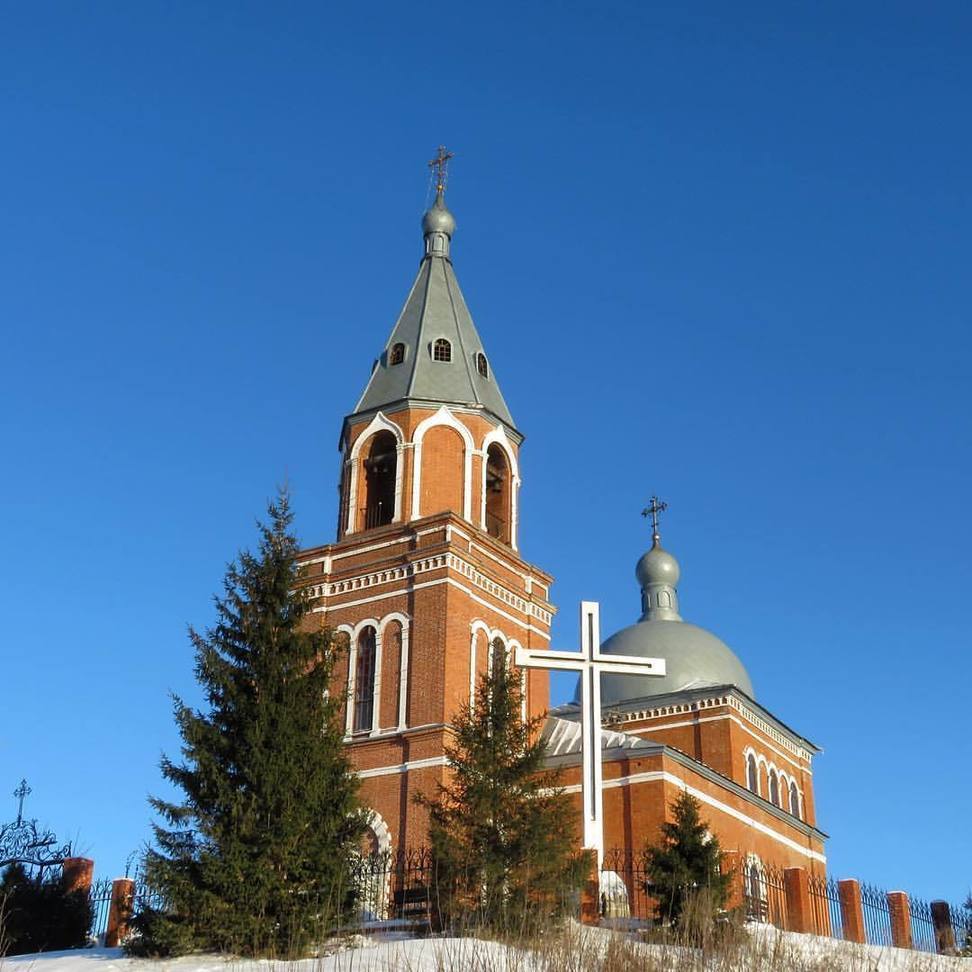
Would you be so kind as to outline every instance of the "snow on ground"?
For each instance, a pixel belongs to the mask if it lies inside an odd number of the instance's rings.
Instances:
[[[545,961],[516,948],[481,939],[393,936],[356,939],[348,946],[317,958],[295,961],[246,960],[213,955],[196,955],[167,960],[129,959],[121,949],[96,948],[0,958],[0,972],[542,972],[560,972],[560,968],[596,972],[609,941],[619,933],[574,926],[574,938],[564,953],[570,960],[559,960],[548,953]],[[819,937],[781,932],[766,926],[753,929],[751,943],[730,966],[723,962],[701,965],[698,955],[690,950],[630,943],[632,968],[667,970],[736,969],[740,972],[810,970],[847,970],[851,972],[972,972],[972,960],[952,959],[902,950],[856,945]],[[616,955],[611,969],[618,968]]]

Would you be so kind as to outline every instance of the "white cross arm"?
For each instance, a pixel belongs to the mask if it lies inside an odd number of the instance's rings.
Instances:
[[[591,664],[582,652],[562,651],[539,649],[527,649],[517,645],[514,657],[517,667],[567,671],[582,671]],[[598,671],[607,674],[647,675],[662,676],[666,675],[666,660],[662,658],[646,658],[635,656],[623,656],[608,654],[597,650],[592,660]]]

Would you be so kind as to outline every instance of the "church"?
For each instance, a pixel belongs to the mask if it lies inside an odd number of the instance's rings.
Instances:
[[[551,650],[552,574],[523,558],[519,544],[520,447],[523,441],[459,285],[451,257],[456,222],[445,201],[445,160],[439,152],[435,200],[422,219],[424,250],[416,277],[357,403],[342,423],[339,517],[335,542],[301,551],[300,560],[316,617],[347,644],[334,679],[346,695],[345,736],[370,813],[372,849],[382,851],[421,846],[427,841],[427,813],[413,798],[444,780],[450,720],[461,704],[468,701],[495,654]],[[704,818],[723,848],[739,860],[825,873],[824,833],[816,827],[811,762],[820,749],[758,703],[747,669],[729,647],[714,634],[683,619],[680,564],[662,545],[656,514],[663,506],[653,501],[653,544],[637,563],[641,618],[602,641],[602,655],[663,660],[664,675],[601,674],[602,716],[600,730],[604,848],[638,853],[657,833],[680,790],[700,800]],[[548,713],[544,728],[549,762],[562,768],[564,784],[581,809],[582,739],[579,701],[550,710],[548,671],[534,667],[523,671],[528,714]]]

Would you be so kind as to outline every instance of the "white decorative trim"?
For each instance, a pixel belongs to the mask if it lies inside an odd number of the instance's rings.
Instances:
[[[726,814],[808,858],[826,864],[826,856],[804,846],[757,820],[711,796],[703,791],[690,786],[682,779],[666,771],[650,771],[604,781],[603,789],[621,788],[642,783],[663,781],[679,787],[700,801]],[[580,792],[580,784],[574,784],[562,788],[566,792]]]
[[[350,471],[348,495],[348,506],[345,535],[356,533],[356,525],[359,459],[364,443],[379,431],[388,431],[396,436],[396,465],[395,508],[392,522],[400,522],[401,516],[404,436],[399,426],[387,418],[380,410],[368,425],[357,437],[352,445],[347,463]]]
[[[392,849],[392,841],[390,831],[388,825],[376,810],[369,808],[369,812],[366,821],[367,826],[374,832],[378,846],[378,853],[383,854],[390,853]]]
[[[722,695],[684,703],[678,703],[639,710],[631,710],[620,714],[622,722],[628,722],[659,718],[682,713],[692,713],[701,709],[722,706],[727,706],[735,709],[768,737],[780,744],[791,753],[809,764],[813,755],[805,748],[793,742],[762,719],[750,708],[733,695]],[[765,740],[755,734],[740,721],[738,724],[764,745],[768,745]],[[803,771],[809,771],[798,764],[793,764]],[[783,758],[788,758],[782,753],[777,753]]]
[[[469,696],[470,711],[474,709],[477,671],[477,634],[481,632],[485,635],[487,647],[487,659],[492,636],[491,629],[484,621],[477,619],[470,623],[471,632],[470,653]]]
[[[755,732],[735,715],[725,714],[695,719],[688,721],[665,723],[663,725],[622,730],[628,733],[636,735],[659,732],[672,728],[691,726],[703,723],[730,720],[760,744],[776,754],[781,760],[785,760],[802,773],[812,777],[812,770],[808,767],[800,764],[768,743],[766,739]],[[632,721],[625,719],[621,721]]]
[[[486,490],[487,454],[490,445],[495,444],[499,446],[506,456],[510,472],[510,545],[514,550],[518,549],[517,538],[518,512],[518,496],[520,481],[516,455],[503,427],[501,426],[492,430],[484,437],[481,448],[481,464],[482,468],[480,524],[483,530],[487,530],[486,517]]]
[[[552,612],[525,599],[504,585],[499,584],[468,561],[454,553],[446,553],[424,558],[402,566],[355,576],[334,582],[324,582],[306,587],[308,595],[313,598],[330,598],[353,591],[398,582],[428,571],[449,568],[456,570],[478,587],[514,609],[529,617],[535,617],[548,626],[552,620]],[[321,611],[322,607],[314,607],[314,611]]]
[[[398,775],[420,769],[447,765],[448,761],[445,756],[437,756],[399,764],[360,770],[357,774],[359,778],[364,779],[389,775]]]
[[[474,450],[474,443],[469,429],[457,420],[450,410],[444,404],[439,410],[419,423],[412,436],[414,449],[411,514],[411,519],[419,519],[421,515],[421,489],[422,447],[424,436],[429,429],[438,426],[446,426],[458,432],[464,443],[463,496],[463,518],[471,523],[471,484],[472,454]]]

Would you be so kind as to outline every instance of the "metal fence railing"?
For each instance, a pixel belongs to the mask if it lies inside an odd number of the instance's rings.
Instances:
[[[839,885],[836,879],[820,875],[811,874],[808,878],[811,903],[816,933],[840,939],[844,937],[842,914],[840,906]]]
[[[954,932],[956,949],[972,952],[972,899],[971,897],[967,905],[950,906],[951,925]]]
[[[366,924],[429,925],[440,918],[435,862],[430,849],[419,848],[361,856],[353,863],[351,876],[360,920]],[[600,880],[600,912],[605,919],[623,919],[652,924],[660,919],[645,856],[626,849],[611,849],[604,854]],[[771,924],[785,930],[793,930],[797,917],[788,914],[787,882],[784,870],[749,857],[735,879],[741,886],[743,912],[747,920]],[[930,953],[972,948],[972,906],[949,906],[943,925],[954,934],[954,946],[942,926],[944,904],[908,897],[912,948]],[[846,938],[839,882],[830,876],[811,874],[807,876],[812,930],[817,934],[838,939]],[[887,893],[869,884],[860,884],[864,936],[869,944],[887,947],[893,946],[892,911]],[[113,886],[110,878],[94,882],[89,893],[92,907],[91,935],[103,941],[109,926]],[[143,873],[135,871],[131,912],[137,914],[149,907],[160,911],[166,905],[163,896],[149,885]]]
[[[868,884],[861,884],[861,894],[864,923],[866,937],[869,944],[885,946],[889,947],[893,945],[890,910],[886,893]]]
[[[913,897],[909,897],[910,918],[913,948],[919,950],[932,953],[937,953],[938,949],[931,907],[927,901]]]
[[[111,878],[102,878],[92,883],[89,894],[89,898],[92,908],[92,919],[89,931],[91,935],[102,941],[107,930],[113,883]]]

